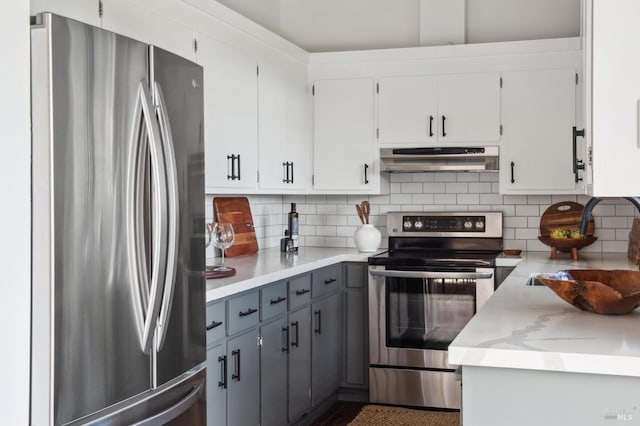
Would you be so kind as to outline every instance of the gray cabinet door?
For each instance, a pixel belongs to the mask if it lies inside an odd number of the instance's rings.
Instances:
[[[312,304],[312,406],[316,406],[334,393],[339,387],[341,380],[341,367],[342,317],[341,294],[337,293]]]
[[[309,410],[311,403],[310,397],[311,385],[311,363],[310,306],[309,305],[289,314],[289,421],[292,422],[298,419],[302,415]]]
[[[343,386],[350,387],[366,387],[368,382],[368,333],[367,284],[368,272],[366,263],[347,263],[345,268],[346,272],[344,298],[344,318],[343,331],[344,357]]]
[[[260,379],[261,395],[260,412],[261,426],[279,426],[287,424],[287,382],[288,324],[286,316],[262,326],[260,333],[262,340],[262,346],[260,350]]]
[[[259,424],[259,371],[258,332],[257,328],[227,341],[227,358],[228,366],[227,379],[228,383],[227,398],[227,425],[235,425],[250,426]]]
[[[226,380],[227,363],[226,352],[226,341],[222,341],[221,343],[208,349],[206,362],[207,374],[206,390],[207,394],[207,426],[222,426],[226,425],[226,401],[227,397]]]

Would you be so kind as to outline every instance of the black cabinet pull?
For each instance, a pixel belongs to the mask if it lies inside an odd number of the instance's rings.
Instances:
[[[240,180],[240,154],[236,155],[232,154],[233,155],[227,155],[227,165],[228,169],[227,180]],[[231,173],[229,175],[229,162],[230,164]],[[237,175],[236,172],[236,160],[237,162]]]
[[[443,114],[442,116],[442,137],[446,137],[445,124],[446,118]]]
[[[577,158],[577,137],[585,137],[585,129],[578,130],[574,125],[572,129],[573,133],[573,171],[575,178],[575,183],[584,180],[578,176],[578,170],[585,170],[585,166],[583,161]]]
[[[288,353],[289,352],[288,348],[289,336],[289,328],[287,327],[282,327],[282,331],[284,336],[284,344],[282,347],[282,352]]]
[[[221,379],[218,383],[218,387],[225,389],[227,388],[227,359],[226,355],[223,355],[218,357],[218,362],[220,363],[221,369],[220,373]]]
[[[248,316],[252,314],[257,312],[259,310],[255,308],[250,308],[246,311],[241,311],[239,312],[239,316],[242,317]]]
[[[368,176],[368,171],[369,165],[365,163],[364,166],[364,184],[368,184],[369,183]]]
[[[327,285],[337,281],[337,279],[335,278],[324,279],[324,284]]]
[[[298,347],[299,341],[299,332],[298,321],[295,321],[291,323],[291,328],[295,327],[295,333],[294,335],[296,339],[291,341],[291,346],[294,347]]]
[[[433,131],[433,122],[434,118],[431,114],[429,117],[429,137],[433,137],[434,136]]]
[[[286,300],[286,297],[279,296],[277,299],[272,299],[270,300],[270,304],[273,305],[278,304]]]
[[[510,164],[511,172],[511,182],[512,184],[515,183],[514,172],[515,163],[512,160]]]
[[[216,322],[218,321],[213,320],[210,324],[206,326],[206,330],[208,331],[213,329],[223,324],[223,322],[222,321]]]
[[[292,162],[289,163],[290,169],[290,183],[293,184],[294,182],[294,163]]]
[[[295,294],[298,296],[301,295],[303,295],[310,292],[310,290],[308,289],[302,289],[300,290],[296,290]]]
[[[232,379],[239,381],[240,381],[240,349],[237,349],[232,351],[232,355],[234,358],[234,372],[232,375]]]
[[[314,311],[314,316],[318,317],[317,318],[317,326],[314,330],[314,333],[317,334],[321,334],[321,310],[316,310],[318,311]]]

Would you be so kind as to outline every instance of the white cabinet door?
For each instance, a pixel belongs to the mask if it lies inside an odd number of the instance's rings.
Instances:
[[[592,94],[590,105],[587,105],[587,117],[591,118],[591,133],[593,152],[593,196],[636,196],[640,194],[640,186],[634,177],[640,163],[640,57],[638,46],[640,39],[640,27],[637,22],[640,15],[640,2],[636,0],[620,0],[615,2],[604,0],[589,0],[587,4],[588,12],[592,14],[592,27],[587,23],[587,56],[591,61],[586,63],[590,68]],[[585,86],[589,88],[589,81]]]
[[[573,172],[573,134],[572,129],[576,121],[576,86],[574,69],[553,69],[504,72],[503,105],[504,132],[501,150],[501,177],[500,181],[502,193],[575,193],[583,190],[582,182],[576,182],[576,176]],[[582,170],[578,174],[582,179]]]
[[[319,80],[315,82],[314,97],[314,159],[314,190],[365,192],[379,191],[379,174],[374,168],[374,81],[369,78]]]
[[[199,38],[198,61],[204,68],[205,160],[205,188],[208,193],[228,193],[246,189],[257,188],[257,61],[252,57],[243,53],[239,50],[200,33]]]
[[[194,34],[191,29],[171,20],[166,14],[160,14],[152,8],[152,3],[146,6],[140,0],[104,0],[102,23],[103,28],[140,41],[154,45],[191,60],[196,61],[194,45]]]
[[[498,73],[471,73],[440,77],[438,85],[438,98],[439,130],[438,137],[440,145],[444,145],[448,143],[497,143],[500,139],[500,77]]]
[[[422,144],[426,142],[436,142],[438,132],[437,121],[437,78],[426,76],[381,78],[378,82],[377,92],[378,96],[378,130],[377,139],[380,144]]]
[[[479,145],[494,144],[500,142],[500,77],[498,73],[470,73],[438,76],[405,76],[380,79],[378,83],[378,122],[377,137],[378,143],[386,145],[440,146],[449,145]]]
[[[311,102],[307,87],[306,65],[297,62],[273,59],[260,62],[258,82],[258,102],[259,183],[260,189],[276,190],[288,192],[303,192],[311,178],[311,168],[308,161],[311,144]]]
[[[42,12],[50,12],[59,15],[77,20],[97,27],[101,27],[101,18],[99,10],[100,5],[98,0],[86,1],[88,0],[30,0],[30,13],[33,15]]]

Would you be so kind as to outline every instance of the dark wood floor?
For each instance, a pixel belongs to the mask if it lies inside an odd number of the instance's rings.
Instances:
[[[365,404],[364,403],[343,401],[338,401],[325,413],[313,423],[313,426],[345,426],[354,419]]]

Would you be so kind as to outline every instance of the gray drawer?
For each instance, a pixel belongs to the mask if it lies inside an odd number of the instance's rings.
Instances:
[[[238,332],[249,328],[256,325],[259,320],[259,293],[257,290],[241,296],[234,297],[228,300],[228,335],[232,335]]]
[[[225,303],[224,301],[217,302],[208,304],[206,308],[206,340],[207,346],[225,337],[226,326]]]
[[[337,290],[341,288],[342,280],[342,264],[337,264],[331,266],[325,267],[312,272],[313,281],[312,288],[312,297],[315,298]]]
[[[265,287],[260,290],[261,296],[260,317],[262,321],[284,313],[287,311],[287,298],[288,294],[286,281],[282,281]]]
[[[311,292],[311,275],[307,274],[291,280],[289,282],[289,310],[293,310],[310,302]]]

